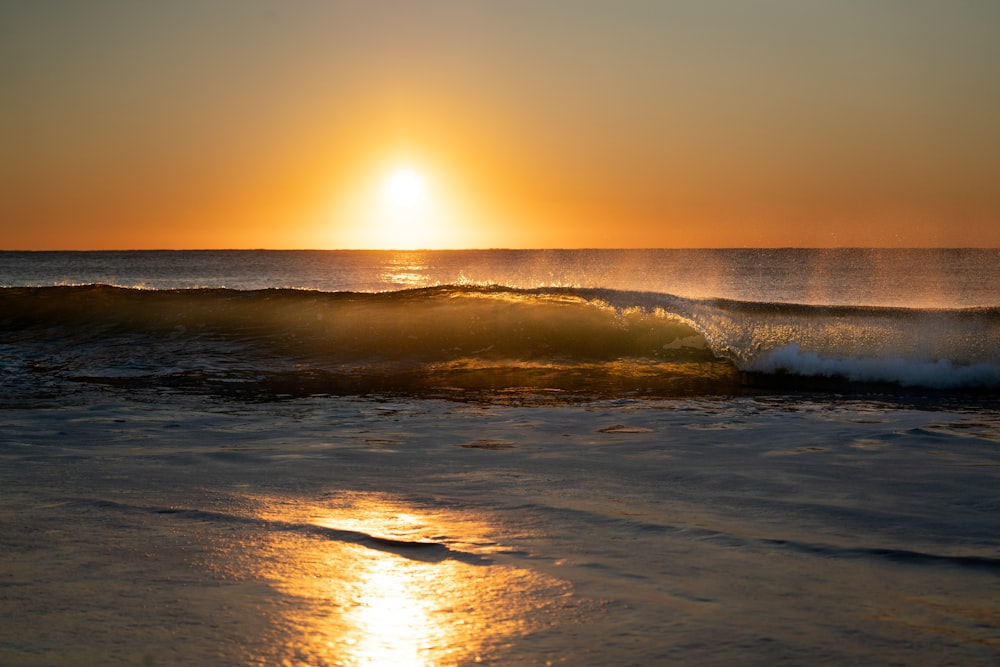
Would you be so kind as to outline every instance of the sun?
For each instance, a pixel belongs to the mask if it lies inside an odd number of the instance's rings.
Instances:
[[[350,249],[409,250],[447,249],[483,246],[481,226],[472,223],[479,217],[471,215],[461,178],[455,178],[454,170],[435,160],[403,156],[403,158],[374,160],[366,167],[359,170],[357,179],[350,183],[333,207],[323,209],[319,217],[328,226],[332,217],[334,226],[328,227],[336,236],[335,247]]]
[[[379,202],[376,207],[376,218],[370,232],[374,235],[377,245],[384,248],[403,249],[427,248],[440,245],[443,232],[440,203],[432,196],[428,181],[420,169],[406,165],[393,167],[387,173],[382,183]]]
[[[408,166],[396,167],[386,178],[382,190],[383,200],[392,208],[407,208],[419,204],[427,194],[427,185],[425,177],[417,169]]]
[[[440,174],[422,164],[407,161],[391,163],[383,169],[377,181],[377,188],[361,227],[362,244],[367,247],[403,250],[438,248],[452,246],[456,240],[456,227],[448,195],[442,187]]]

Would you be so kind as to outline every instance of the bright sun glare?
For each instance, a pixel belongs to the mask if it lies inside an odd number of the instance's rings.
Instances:
[[[407,161],[387,161],[369,173],[359,184],[352,197],[344,200],[344,205],[336,214],[340,230],[337,245],[342,248],[405,250],[472,247],[482,243],[476,238],[475,229],[467,224],[468,215],[463,211],[462,197],[456,193],[453,182],[436,166]]]
[[[387,172],[382,181],[379,202],[373,212],[375,217],[368,229],[368,244],[376,247],[400,249],[410,249],[434,247],[447,242],[447,226],[443,209],[436,192],[432,192],[430,182],[421,169],[408,165],[399,165]]]
[[[421,173],[410,167],[400,167],[391,172],[385,181],[383,188],[383,195],[387,203],[396,207],[407,207],[415,205],[425,196],[427,188],[425,180]]]

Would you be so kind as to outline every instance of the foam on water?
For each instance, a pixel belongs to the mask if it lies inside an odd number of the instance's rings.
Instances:
[[[877,382],[897,383],[902,386],[918,386],[938,389],[971,388],[991,388],[1000,387],[1000,365],[988,363],[976,363],[965,365],[957,365],[948,359],[939,359],[935,361],[915,361],[899,357],[824,357],[814,352],[803,352],[798,344],[792,343],[761,355],[753,361],[746,370],[761,373],[771,374],[784,372],[806,376],[841,377],[854,382],[872,383]]]

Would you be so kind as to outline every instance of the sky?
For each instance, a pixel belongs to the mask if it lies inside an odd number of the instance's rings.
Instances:
[[[9,0],[0,4],[0,249],[544,247],[1000,247],[1000,3],[995,0],[573,0],[438,1],[202,0]]]

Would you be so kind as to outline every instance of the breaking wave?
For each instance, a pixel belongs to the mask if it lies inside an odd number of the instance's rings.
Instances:
[[[450,285],[382,293],[330,292],[289,289],[240,290],[224,289],[149,290],[98,285],[0,288],[0,368],[7,386],[22,390],[62,381],[268,395],[389,391],[505,391],[526,389],[606,395],[634,392],[664,396],[731,393],[751,385],[767,385],[779,380],[788,388],[810,388],[818,379],[950,390],[995,390],[1000,388],[1000,308],[932,309],[820,306],[684,298],[662,293],[582,288],[519,289],[496,286]]]

